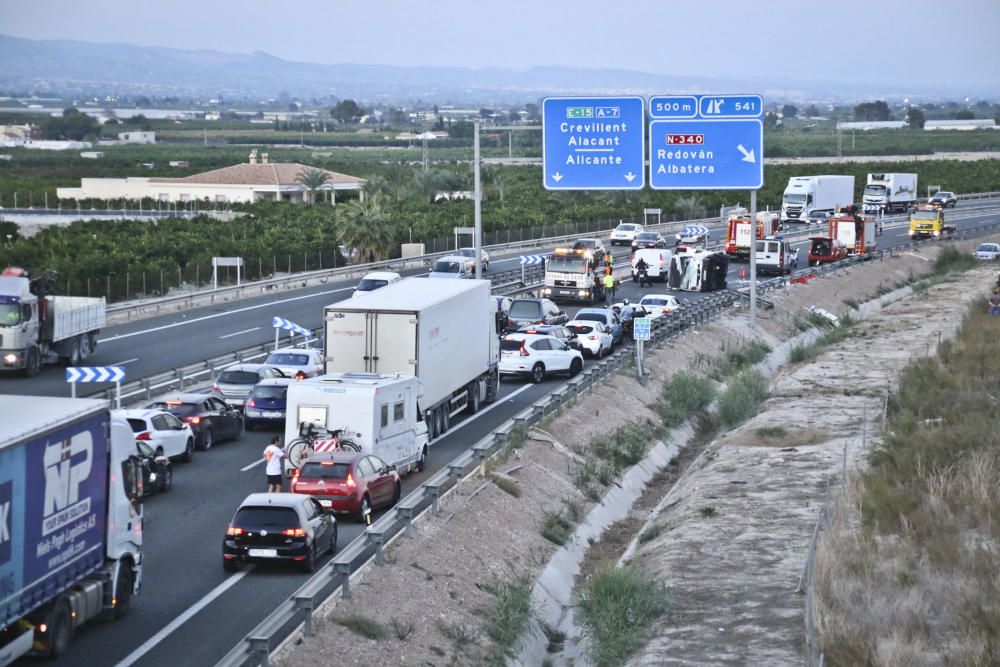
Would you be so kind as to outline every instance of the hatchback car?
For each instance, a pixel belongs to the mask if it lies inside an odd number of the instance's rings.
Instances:
[[[399,281],[401,277],[399,273],[384,271],[375,271],[365,275],[359,283],[352,294],[352,298],[362,296],[369,292]]]
[[[650,248],[665,248],[667,245],[665,238],[657,232],[650,231],[637,234],[634,240],[632,241],[631,246],[633,252],[639,249]]]
[[[318,376],[324,372],[324,363],[322,351],[317,349],[293,347],[289,348],[280,348],[273,351],[267,358],[263,364],[278,368],[285,376],[297,379]]]
[[[527,325],[540,324],[563,324],[569,320],[568,315],[554,302],[548,299],[540,298],[520,298],[512,300],[508,313],[511,328],[520,328]]]
[[[242,407],[245,403],[254,386],[259,382],[265,379],[287,377],[280,369],[262,364],[235,364],[223,369],[213,384],[213,393],[221,398],[234,407]]]
[[[582,352],[571,348],[554,337],[532,334],[515,333],[507,336],[500,341],[501,356],[499,366],[500,376],[511,375],[527,377],[534,383],[540,383],[551,373],[565,372],[570,376],[576,376],[583,368]]]
[[[644,296],[640,300],[638,305],[646,311],[646,317],[653,319],[666,315],[680,307],[680,301],[674,296],[666,294],[649,294]]]
[[[613,339],[607,328],[601,322],[591,321],[574,320],[567,323],[566,328],[575,334],[582,350],[595,358],[600,358],[611,352],[613,347]]]
[[[643,225],[632,223],[621,223],[610,233],[610,243],[612,246],[617,245],[629,245],[637,234],[644,231]]]
[[[566,325],[529,325],[519,328],[517,333],[525,333],[552,336],[574,349],[582,350],[582,346],[575,333],[569,329]]]
[[[474,273],[475,248],[470,247],[465,247],[457,250],[454,254],[465,257],[469,260],[470,271]],[[487,251],[481,248],[480,262],[484,273],[488,271],[489,261],[489,255]]]
[[[512,298],[505,296],[501,296],[493,295],[497,308],[498,330],[501,334],[505,334],[510,330],[511,326],[509,315],[509,310],[512,303]]]
[[[134,432],[136,441],[145,443],[158,455],[191,462],[195,445],[195,436],[190,425],[182,421],[169,412],[159,409],[134,409],[132,410],[123,410],[122,414],[126,419]]]
[[[317,499],[324,508],[331,512],[351,515],[362,521],[374,510],[395,505],[401,497],[401,479],[396,469],[375,455],[356,452],[337,451],[312,454],[296,472],[290,484],[293,493],[309,495]]]
[[[316,498],[293,493],[255,493],[248,496],[241,504],[227,528],[222,547],[224,569],[229,572],[236,571],[246,562],[275,562],[284,561],[297,563],[303,571],[312,572],[321,554],[336,551],[337,527],[335,518],[325,511]]]
[[[974,254],[978,259],[994,261],[1000,258],[1000,244],[994,243],[983,243],[978,245]]]
[[[169,491],[172,487],[172,464],[169,458],[156,451],[145,442],[136,440],[136,452],[132,455],[139,461],[142,474],[142,496]]]
[[[244,422],[247,430],[252,430],[258,426],[278,423],[283,425],[285,420],[287,399],[287,387],[296,380],[289,378],[271,378],[260,382],[252,389],[244,408]]]
[[[428,275],[429,278],[436,279],[455,279],[470,278],[474,276],[474,270],[470,270],[468,258],[457,255],[450,255],[437,259],[434,263]]]
[[[624,331],[620,318],[611,308],[582,308],[578,310],[574,319],[578,321],[595,321],[600,322],[605,325],[612,337],[614,346],[622,342]]]
[[[195,437],[195,446],[200,450],[210,450],[215,442],[230,439],[239,440],[243,435],[243,416],[241,412],[226,403],[220,398],[203,394],[176,394],[150,404],[145,408],[164,410],[190,425]]]

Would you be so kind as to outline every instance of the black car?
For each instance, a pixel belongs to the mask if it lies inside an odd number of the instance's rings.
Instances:
[[[950,207],[954,208],[957,204],[957,198],[953,192],[943,191],[939,191],[929,198],[928,203],[932,206],[940,208],[945,208]]]
[[[508,313],[511,328],[519,328],[527,325],[544,324],[563,324],[570,320],[568,315],[554,302],[549,299],[539,298],[520,298],[512,300]]]
[[[229,405],[220,398],[203,394],[178,394],[150,404],[144,407],[165,410],[189,424],[194,434],[198,449],[209,450],[215,442],[230,439],[237,440],[242,437],[244,425],[243,414],[237,409]]]
[[[577,338],[578,336],[561,323],[557,325],[530,325],[524,326],[517,330],[518,333],[524,333],[553,336],[565,344],[573,349],[582,350],[582,346]]]
[[[667,248],[667,243],[663,236],[657,232],[642,232],[637,235],[630,245],[633,251],[644,248]]]
[[[589,253],[595,261],[600,261],[607,252],[602,240],[598,238],[583,238],[575,241],[572,247],[573,250],[582,250]]]
[[[284,561],[297,563],[303,571],[312,572],[323,552],[336,552],[337,534],[337,520],[324,509],[318,500],[310,495],[291,493],[255,493],[248,496],[241,504],[227,528],[222,547],[224,569],[229,572],[238,570],[243,563]]]
[[[161,454],[157,454],[155,450],[146,443],[136,440],[136,451],[132,456],[139,461],[142,472],[142,496],[151,495],[155,493],[169,491],[172,486],[172,464],[169,458]]]
[[[509,310],[513,300],[509,297],[503,296],[493,296],[497,304],[498,330],[499,334],[504,335],[511,329],[511,325],[509,315]]]

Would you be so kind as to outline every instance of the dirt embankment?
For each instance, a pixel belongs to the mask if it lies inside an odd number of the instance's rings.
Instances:
[[[804,598],[794,591],[828,478],[841,466],[845,442],[852,462],[862,455],[861,416],[868,416],[867,439],[872,437],[886,387],[911,356],[927,353],[926,342],[949,334],[959,320],[965,294],[990,278],[985,270],[968,275],[959,290],[953,285],[934,288],[863,323],[849,339],[822,354],[814,363],[787,368],[774,380],[766,411],[709,446],[668,491],[666,509],[659,513],[660,536],[640,546],[634,557],[670,584],[675,607],[649,634],[654,639],[632,660],[636,664],[801,664]],[[727,351],[760,336],[772,347],[798,334],[808,305],[842,313],[845,301],[860,302],[930,269],[933,248],[842,271],[767,296],[776,307],[759,311],[760,333],[752,335],[744,312],[736,311],[647,356],[647,367],[652,379],[644,388],[630,375],[620,374],[585,396],[544,427],[562,446],[528,439],[498,470],[510,472],[522,492],[520,498],[473,478],[443,501],[441,514],[418,521],[413,539],[401,538],[387,551],[387,566],[371,569],[352,589],[354,599],[333,605],[317,624],[317,637],[292,642],[275,660],[279,665],[327,665],[334,655],[339,665],[481,665],[497,654],[486,623],[496,599],[489,587],[496,581],[534,580],[558,547],[541,535],[547,516],[557,513],[570,519],[585,515],[594,504],[576,485],[580,454],[593,438],[635,419],[653,418],[661,382],[678,370],[706,369]],[[337,624],[353,614],[378,623],[367,639]],[[756,436],[757,427],[781,425],[788,435],[768,440]],[[650,503],[638,503],[629,525],[638,528],[650,515]]]

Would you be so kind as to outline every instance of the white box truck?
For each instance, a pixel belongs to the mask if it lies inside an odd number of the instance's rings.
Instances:
[[[451,417],[464,410],[471,414],[477,412],[481,403],[495,400],[499,384],[498,366],[500,325],[496,300],[491,297],[490,282],[482,280],[429,280],[421,278],[408,278],[362,296],[327,306],[324,313],[325,343],[325,372],[363,372],[417,376],[423,387],[423,397],[420,403],[432,439],[448,430]]]
[[[791,177],[783,194],[781,216],[781,223],[794,222],[808,223],[814,216],[831,214],[840,206],[854,203],[854,176],[840,175],[818,175],[820,176]]]
[[[422,470],[426,461],[429,440],[427,425],[418,407],[422,390],[421,382],[413,376],[389,375],[374,373],[332,373],[292,383],[288,388],[285,433],[285,440],[289,445],[286,467],[296,467],[297,461],[292,444],[303,432],[302,424],[310,424],[330,432],[340,431],[339,436],[358,445],[362,452],[373,454],[395,467],[402,474],[414,470]]]
[[[66,652],[75,629],[93,619],[116,619],[128,610],[132,596],[140,590],[142,564],[141,463],[131,455],[135,452],[134,433],[123,415],[108,410],[106,401],[34,396],[0,395],[0,667],[28,653],[56,657]]]
[[[74,365],[85,359],[96,349],[98,332],[105,325],[106,309],[104,298],[57,296],[48,295],[52,285],[46,276],[32,281],[25,270],[8,267],[0,276],[0,369],[21,371],[29,377],[38,373],[43,363],[60,362],[66,365]]]
[[[867,179],[867,184],[863,192],[862,201],[863,211],[869,213],[906,211],[916,205],[917,197],[917,173],[869,173]]]

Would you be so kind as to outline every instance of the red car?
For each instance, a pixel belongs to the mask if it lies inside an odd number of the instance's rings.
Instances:
[[[809,265],[815,265],[822,263],[834,262],[846,258],[848,254],[847,248],[840,240],[827,237],[810,237],[811,244],[808,256]]]
[[[336,451],[316,454],[309,457],[295,473],[291,482],[291,488],[294,493],[313,495],[329,512],[354,515],[362,521],[375,509],[394,506],[401,497],[401,484],[400,477],[395,468],[374,455],[355,452]]]

